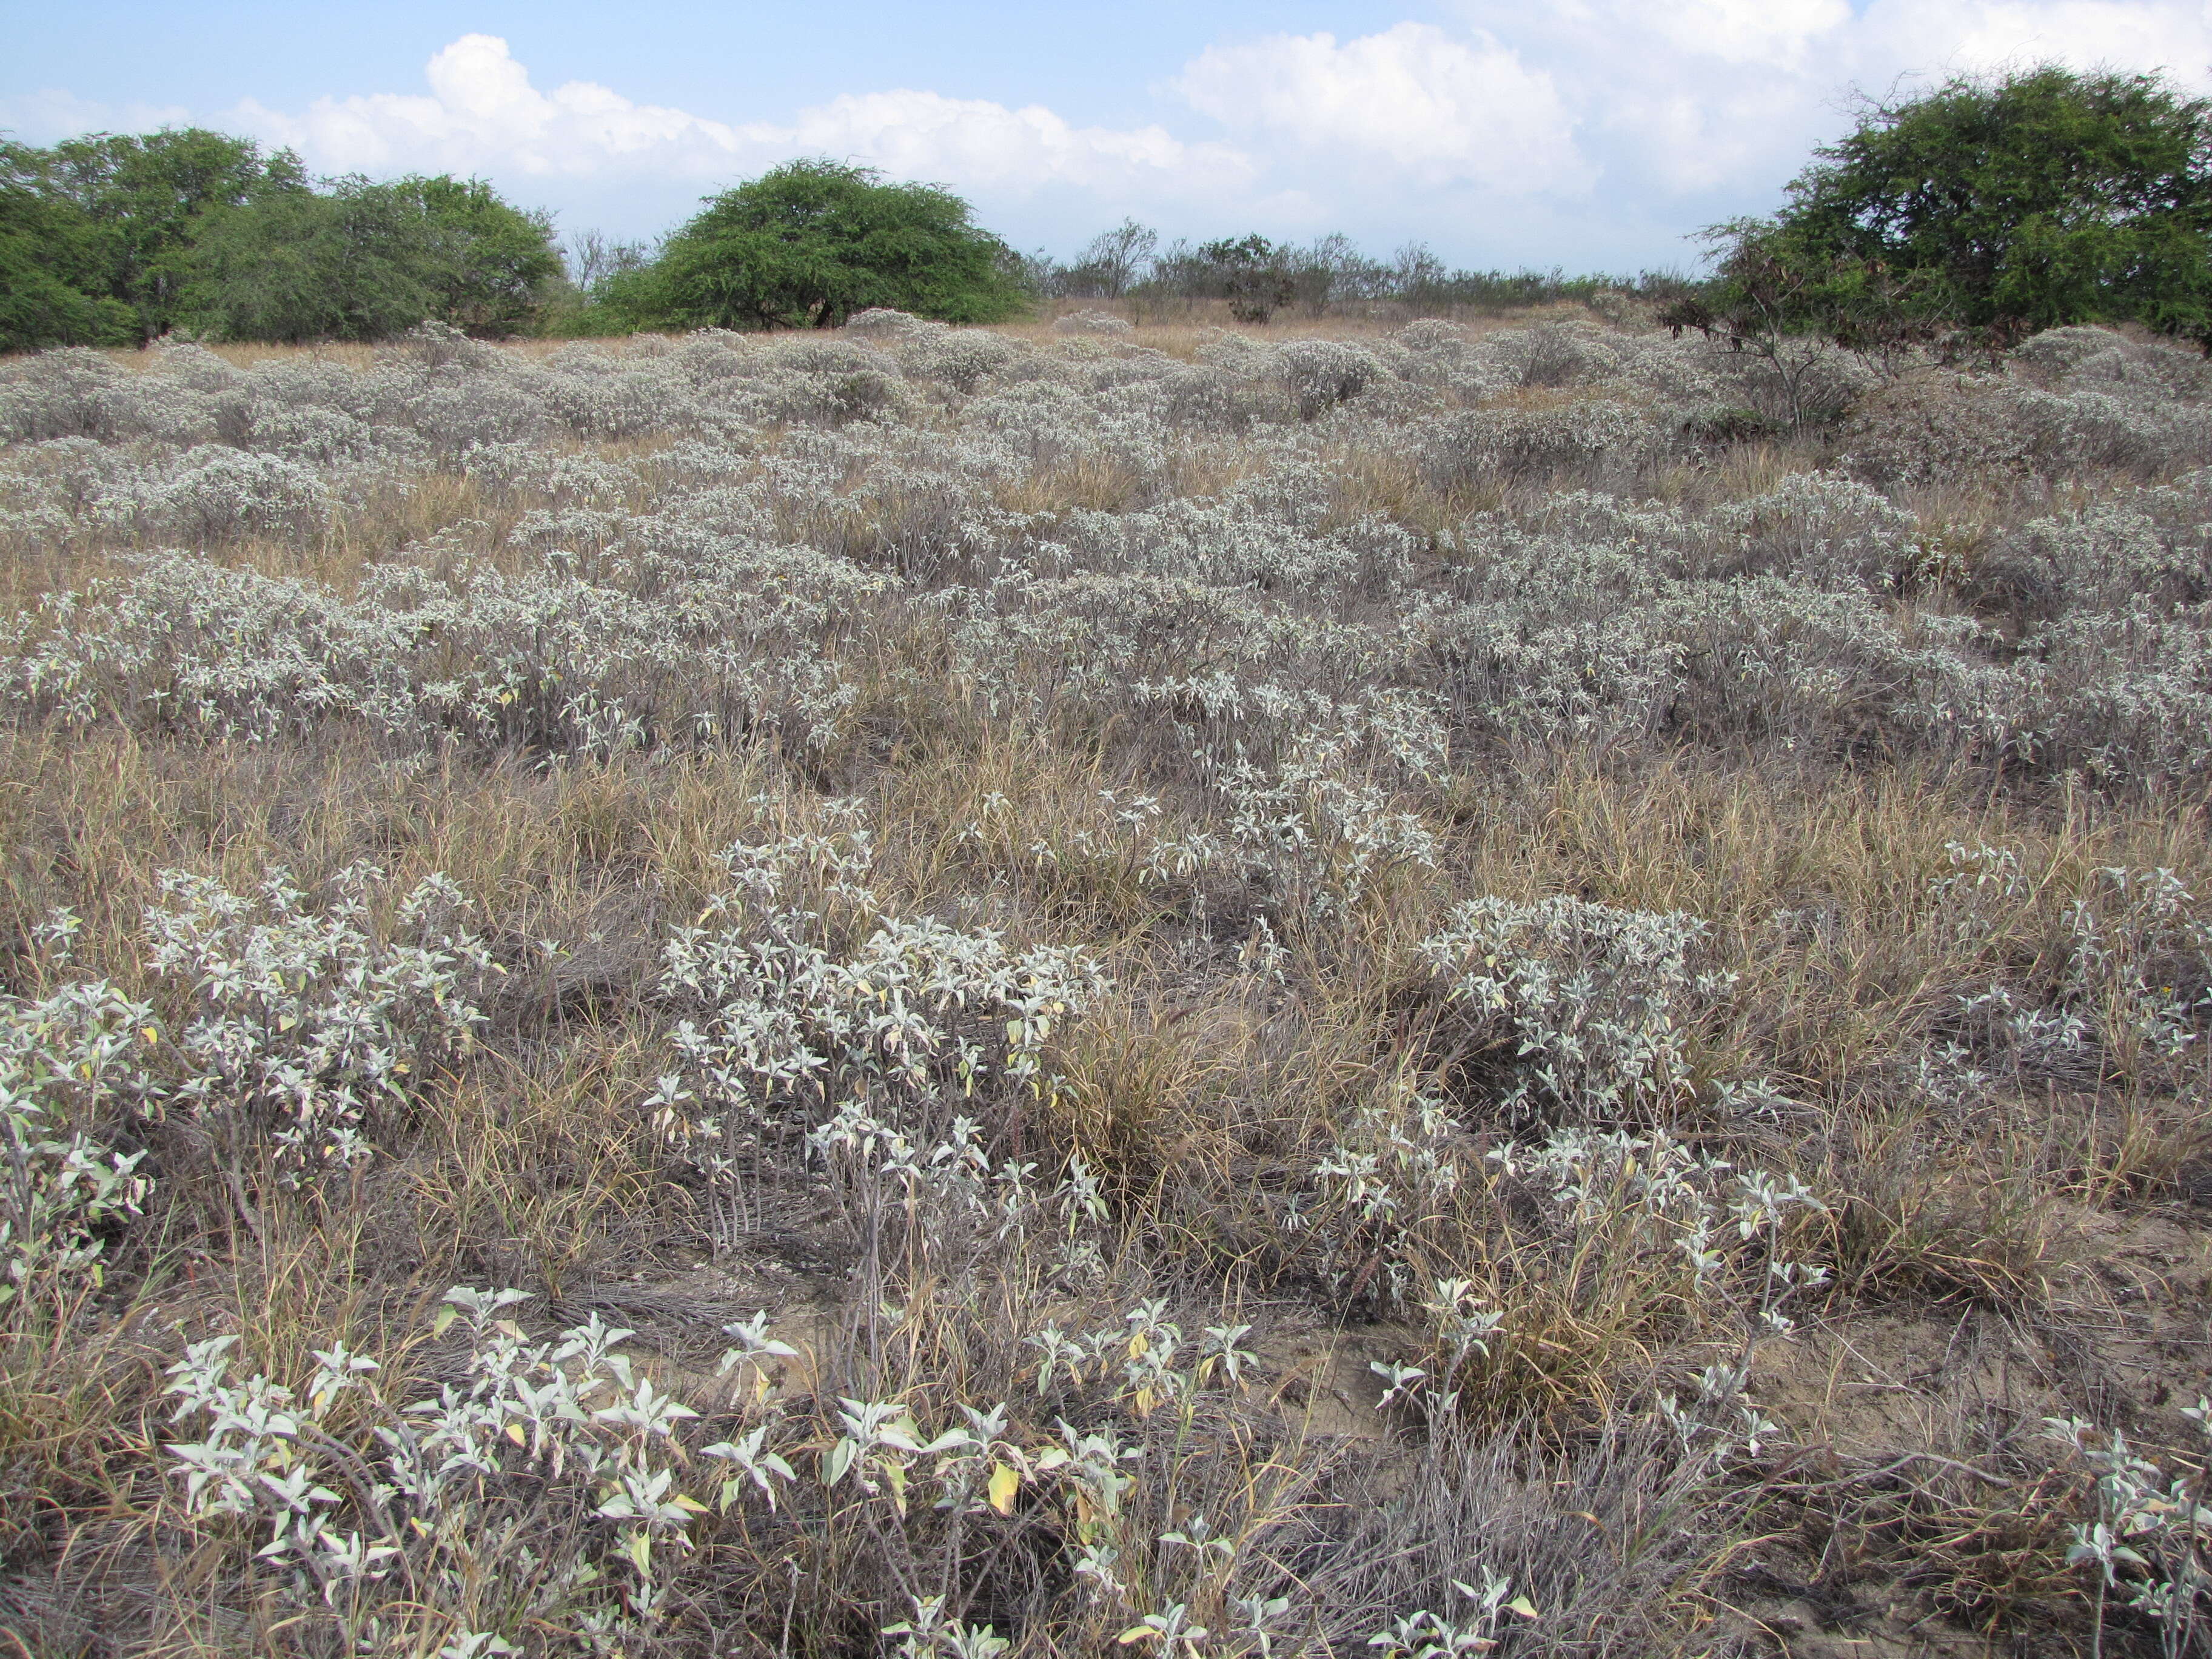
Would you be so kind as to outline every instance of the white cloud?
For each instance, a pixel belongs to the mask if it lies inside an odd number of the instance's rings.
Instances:
[[[1574,143],[1573,121],[1550,75],[1528,67],[1516,52],[1485,34],[1460,40],[1431,25],[1407,22],[1340,44],[1332,34],[1283,35],[1207,50],[1187,67],[1176,85],[1193,106],[1236,131],[1261,133],[1288,143],[1305,158],[1330,155],[1364,170],[1380,161],[1421,184],[1467,183],[1514,195],[1582,187],[1589,177]]]
[[[1220,145],[1185,143],[1158,126],[1124,130],[1074,126],[1051,111],[906,90],[843,96],[782,122],[734,124],[629,100],[604,85],[576,80],[542,91],[499,37],[471,33],[447,46],[428,61],[427,95],[385,94],[319,99],[297,116],[246,103],[235,114],[252,129],[299,149],[313,166],[335,171],[387,172],[411,168],[584,179],[653,174],[703,180],[734,177],[799,154],[823,154],[884,167],[898,176],[945,181],[967,188],[1022,193],[1059,184],[1107,191],[1178,187],[1194,176],[1231,185],[1249,182],[1252,169],[1241,155]]]
[[[458,171],[490,177],[517,198],[636,235],[674,223],[705,189],[805,154],[878,165],[896,177],[944,182],[975,200],[983,220],[1027,246],[1044,239],[1063,252],[1128,212],[1175,234],[1350,232],[1378,248],[1423,236],[1456,261],[1629,266],[1685,259],[1682,233],[1710,220],[1768,209],[1815,146],[1847,129],[1850,88],[1884,94],[1943,76],[2057,59],[2080,67],[2161,68],[2196,88],[2212,87],[2212,3],[2180,0],[1444,0],[1454,10],[1441,22],[1404,21],[1363,35],[1278,34],[1207,46],[1162,87],[1159,119],[1126,126],[1083,125],[1057,110],[910,89],[855,91],[811,107],[702,112],[642,102],[590,80],[541,88],[497,36],[463,35],[430,58],[421,88],[209,111],[107,107],[52,89],[0,104],[0,124],[35,142],[98,127],[125,131],[193,118],[295,147],[322,172]]]
[[[1679,50],[1710,56],[1730,64],[1790,69],[1802,68],[1817,42],[1834,36],[1853,16],[1848,0],[1674,0],[1674,3],[1654,8],[1650,13],[1660,33]]]
[[[1875,0],[1862,21],[1865,55],[1920,72],[1976,71],[2052,61],[2083,70],[2107,66],[2133,70],[2163,69],[2182,82],[2202,88],[2212,81],[2212,7],[2161,0]]]
[[[857,157],[903,177],[945,179],[980,189],[1028,191],[1060,183],[1106,194],[1146,185],[1181,193],[1214,194],[1249,185],[1257,174],[1250,158],[1226,144],[1180,141],[1158,125],[1133,129],[1078,128],[1042,105],[1014,109],[984,100],[948,99],[932,92],[896,91],[842,97],[805,112],[789,127],[759,126],[745,129],[757,143],[784,155],[797,150]]]
[[[1533,8],[1517,0],[1463,0],[1460,12],[1469,36],[1510,40],[1532,70],[1548,73],[1576,119],[1581,148],[1603,174],[1600,198],[1656,191],[1662,198],[1758,192],[1735,211],[1767,205],[1778,186],[1806,163],[1811,149],[1849,125],[1844,107],[1853,87],[1881,95],[1945,76],[2057,60],[2081,68],[2162,69],[2199,88],[2212,78],[2212,8],[2197,0],[1875,0],[1856,11],[1847,0],[1559,0]]]
[[[187,125],[191,116],[184,106],[135,103],[116,106],[85,100],[63,88],[51,88],[0,100],[0,131],[21,142],[41,143],[94,131],[141,132],[167,125]]]
[[[313,166],[333,171],[386,172],[410,168],[584,176],[651,166],[691,174],[729,166],[744,149],[738,128],[670,107],[637,104],[595,82],[571,81],[546,94],[532,86],[526,68],[514,60],[503,39],[470,33],[437,52],[425,68],[429,94],[378,94],[316,100],[304,112],[289,115],[248,100],[234,113],[255,130],[299,149]]]

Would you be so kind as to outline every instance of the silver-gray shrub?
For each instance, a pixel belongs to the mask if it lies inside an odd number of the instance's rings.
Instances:
[[[403,562],[380,567],[349,598],[313,583],[222,568],[186,554],[155,555],[131,581],[84,598],[60,594],[22,618],[0,669],[0,692],[20,710],[42,710],[71,726],[111,719],[180,735],[263,741],[335,722],[354,723],[410,748],[448,732],[476,742],[550,753],[608,753],[651,744],[726,741],[766,726],[818,734],[835,724],[848,698],[834,661],[805,647],[882,586],[880,578],[813,550],[708,539],[696,562],[637,558],[621,587],[581,580],[556,558],[515,577],[468,564],[441,578]]]
[[[499,367],[502,356],[496,347],[471,337],[462,330],[439,320],[426,319],[397,338],[377,348],[375,355],[379,362],[403,364],[433,372],[453,365],[476,372]]]
[[[554,755],[783,734],[809,746],[833,739],[855,694],[838,644],[864,617],[940,636],[993,708],[1073,697],[1127,708],[1132,686],[1225,681],[1195,717],[1209,752],[1279,763],[1298,722],[1263,709],[1259,686],[1352,706],[1378,683],[1434,696],[1455,743],[1549,757],[1586,739],[1609,753],[1681,740],[1913,752],[2036,770],[2076,766],[2116,786],[2197,775],[2212,759],[2191,734],[2203,702],[2203,480],[2104,492],[1960,554],[1859,476],[1790,473],[1765,494],[1710,507],[1634,501],[1577,488],[1427,532],[1362,510],[1340,477],[1340,447],[1413,452],[1439,483],[1633,482],[1652,461],[1695,465],[1684,398],[1728,396],[1730,373],[1702,343],[1541,330],[1501,340],[1424,322],[1373,348],[1212,336],[1194,368],[1155,352],[1018,346],[975,331],[900,330],[890,350],[860,338],[775,340],[716,334],[553,354],[398,352],[366,372],[304,357],[238,368],[183,347],[132,374],[97,354],[47,354],[6,371],[8,405],[38,430],[99,429],[15,443],[0,466],[10,539],[22,548],[318,538],[333,514],[406,490],[432,465],[464,472],[511,529],[492,557],[459,555],[468,529],[375,568],[354,593],[224,574],[195,560],[157,554],[125,580],[15,619],[0,678],[19,711],[254,738],[345,720],[415,744],[442,732]],[[2136,413],[2192,410],[2166,357],[2138,362],[2101,337],[2066,346],[2042,386],[1972,381],[1964,392]],[[1121,503],[1035,516],[1004,503],[1061,469],[1111,479]],[[1373,379],[1307,423],[1286,374],[1304,360]],[[926,369],[956,349],[981,362],[969,393]],[[571,446],[652,434],[652,453],[619,462]],[[2002,438],[2025,477],[2042,441],[2016,420]],[[1506,374],[1574,381],[1486,404]],[[1188,467],[1225,478],[1210,496],[1176,493]],[[1929,407],[1960,407],[1954,375]]]
[[[1173,575],[1225,587],[1274,592],[1304,602],[1326,601],[1354,587],[1388,595],[1410,571],[1410,541],[1401,530],[1379,521],[1364,521],[1341,530],[1323,528],[1337,495],[1333,475],[1310,464],[1288,464],[1235,484],[1212,501],[1176,498],[1150,508],[1113,514],[1085,511],[1070,514],[1062,539],[1076,564],[1090,569]]]
[[[1118,316],[1092,308],[1085,308],[1065,314],[1054,319],[1053,325],[1055,333],[1077,336],[1124,337],[1133,333],[1133,325]]]
[[[1610,398],[1589,398],[1548,406],[1499,406],[1478,409],[1440,420],[1410,440],[1431,483],[1444,489],[1528,481],[1547,481],[1559,476],[1632,477],[1637,469],[1671,447],[1677,427],[1661,411]]]
[[[862,339],[896,342],[921,337],[943,330],[944,325],[891,307],[868,307],[853,313],[843,325],[847,334]]]
[[[1633,334],[1586,322],[1564,322],[1498,330],[1480,337],[1467,351],[1503,386],[1525,389],[1615,385],[1643,386],[1656,390],[1663,384],[1684,385],[1680,376],[1711,355],[1701,342],[1680,343],[1662,336]],[[1407,341],[1414,329],[1434,325],[1413,325],[1399,337]],[[1420,337],[1434,343],[1443,337],[1431,331]]]
[[[2075,510],[2033,520],[2005,536],[1965,574],[1965,583],[1979,603],[2007,607],[2023,617],[2047,617],[2063,610],[2124,609],[2142,599],[2162,605],[2197,604],[2212,597],[2212,469],[2199,469],[2166,484],[2116,492]]]
[[[2093,325],[2075,325],[2046,331],[2020,344],[2008,356],[2011,369],[2040,389],[2052,392],[2100,392],[2143,403],[2173,401],[2201,404],[2212,401],[2212,371],[2201,353],[2185,350],[2166,342],[2133,339],[2116,331]]]
[[[1323,338],[1291,341],[1279,349],[1283,379],[1300,418],[1307,420],[1360,395],[1387,371],[1374,354],[1358,346]]]
[[[2014,390],[2009,416],[2024,435],[2031,459],[2048,477],[2098,469],[2151,477],[2182,466],[2201,465],[2212,456],[2212,409],[2169,403],[2149,403],[2100,390],[2083,389],[2060,395],[2021,386]]]
[[[115,1146],[139,1139],[133,1120],[161,1101],[164,1085],[149,1070],[158,1035],[151,1006],[126,998],[106,980],[76,977],[42,997],[0,997],[0,1337],[16,1341],[30,1333],[64,1330],[101,1284],[108,1244],[117,1224],[137,1212],[153,1188],[145,1151],[118,1152]],[[58,967],[66,963],[78,918],[59,912],[41,928],[47,953]]]
[[[542,381],[550,410],[575,434],[590,439],[619,439],[686,425],[694,389],[688,376],[665,372],[666,359],[649,360],[635,366],[622,356],[585,346],[568,346],[550,356]]]
[[[241,405],[232,428],[240,446],[312,466],[331,468],[380,456],[397,461],[421,447],[407,441],[414,435],[409,429],[390,426],[372,426],[341,409],[258,400]]]
[[[2061,886],[2049,872],[2033,880],[2015,848],[1954,843],[1947,848],[1949,867],[1929,883],[1931,896],[1962,944],[1981,945],[1992,952],[1986,984],[1958,995],[1954,1027],[1976,1056],[2021,1072],[2089,1086],[2104,1079],[2172,1080],[2201,1038],[2203,1014],[2212,1007],[2212,913],[2170,869],[2107,866]],[[2022,905],[2044,901],[2033,960],[2007,960],[1996,950],[2001,917],[2016,918]]]
[[[986,330],[949,331],[902,345],[897,353],[902,368],[910,377],[933,381],[963,396],[975,392],[984,381],[1007,374],[1023,362],[1025,354],[1015,342]]]
[[[73,436],[106,438],[114,436],[131,377],[106,355],[88,348],[70,348],[37,353],[0,368],[0,434],[9,443]]]
[[[2082,354],[2079,337],[2043,348],[2032,342],[2015,358],[2026,370],[2022,376],[1917,368],[1862,397],[1841,433],[1850,469],[1879,484],[1926,483],[1975,471],[2051,478],[2106,471],[2150,479],[2212,462],[2212,415],[2200,377],[2171,369],[2106,374],[2080,372],[2100,362],[2124,369],[2138,362],[2118,344]],[[2102,331],[2061,331],[2075,337]]]
[[[276,454],[250,452],[218,445],[201,445],[185,451],[168,465],[149,469],[127,483],[119,483],[88,504],[100,527],[137,541],[180,541],[204,544],[229,542],[248,535],[268,535],[292,540],[320,528],[328,515],[331,498],[324,477],[313,467]]]
[[[1920,485],[1966,474],[2025,475],[2033,470],[2033,459],[2027,436],[2009,416],[2015,389],[1995,377],[1923,371],[1900,377],[1861,399],[1842,427],[1840,436],[1846,451],[1841,462],[1847,470],[1883,488]]]
[[[1704,526],[1712,550],[1712,562],[1698,574],[1723,577],[1741,574],[1778,574],[1825,586],[1897,588],[1911,574],[1917,558],[1915,517],[1865,483],[1831,474],[1793,472],[1766,495],[1721,503],[1706,516]]]
[[[1473,405],[1506,390],[1516,384],[1509,370],[1477,349],[1479,337],[1465,325],[1426,318],[1410,323],[1376,348],[1378,358],[1403,380],[1427,387],[1462,404]]]
[[[1695,1079],[1691,1040],[1696,1020],[1724,997],[1731,981],[1704,963],[1707,924],[1692,915],[1623,910],[1563,896],[1525,903],[1492,896],[1466,902],[1453,911],[1448,927],[1420,945],[1455,1020],[1452,1037],[1469,1071],[1489,1077],[1492,1107],[1508,1121],[1594,1126],[1660,1118],[1683,1102]]]
[[[168,1109],[185,1111],[225,1138],[224,1155],[234,1158],[265,1146],[289,1181],[307,1182],[327,1169],[349,1169],[371,1156],[377,1126],[428,1087],[434,1066],[466,1048],[483,1018],[476,1001],[495,969],[487,944],[469,928],[471,908],[450,881],[434,875],[398,894],[376,866],[358,863],[337,873],[320,903],[276,870],[252,894],[236,894],[208,877],[175,869],[161,872],[161,901],[145,914],[150,964],[178,995],[174,1040],[192,1069],[168,1091]]]

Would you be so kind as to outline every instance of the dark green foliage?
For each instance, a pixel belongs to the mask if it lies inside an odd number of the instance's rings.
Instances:
[[[434,317],[479,334],[510,333],[532,322],[541,290],[560,271],[546,216],[514,210],[482,181],[414,177],[380,185],[354,178],[313,188],[290,151],[265,155],[253,142],[194,128],[133,136],[95,135],[41,149],[0,141],[0,350],[63,344],[134,345],[182,325],[232,339],[375,339]]]
[[[1291,304],[1298,295],[1298,272],[1290,248],[1279,247],[1255,233],[1240,239],[1224,239],[1203,245],[1197,256],[1211,270],[1222,297],[1228,301],[1232,316],[1240,321],[1264,325],[1275,311]]]
[[[1689,285],[1673,273],[1646,271],[1635,276],[1571,275],[1556,267],[1548,271],[1445,270],[1438,264],[1430,270],[1409,272],[1401,289],[1406,302],[1417,313],[1464,308],[1508,312],[1566,303],[1592,303],[1610,295],[1626,295],[1645,301],[1670,300]]]
[[[267,201],[210,217],[194,251],[189,301],[195,325],[221,338],[296,343],[319,339],[373,340],[403,331],[434,313],[437,296],[427,278],[431,251],[423,217],[398,189],[346,179],[327,194],[307,193]]]
[[[189,303],[195,325],[223,338],[284,341],[380,339],[432,318],[478,334],[509,334],[531,320],[540,289],[560,270],[545,217],[514,210],[482,182],[440,176],[376,184],[356,177],[335,181],[326,191],[272,197],[209,216],[193,253]]]
[[[531,321],[544,290],[562,272],[548,214],[520,210],[506,203],[484,181],[442,176],[404,179],[390,186],[422,218],[429,258],[422,279],[430,287],[435,318],[474,335],[492,336],[516,333]]]
[[[68,336],[77,343],[117,343],[108,301],[136,313],[135,340],[157,337],[179,321],[191,246],[204,217],[214,210],[307,194],[307,181],[297,158],[286,150],[264,157],[253,142],[193,127],[141,135],[95,135],[64,141],[46,149],[0,143],[0,180],[39,199],[39,263],[51,277],[83,296],[88,305],[71,307],[85,320]]]
[[[644,324],[744,328],[834,326],[864,307],[887,307],[950,322],[975,323],[1000,319],[1018,310],[1022,295],[1008,271],[1014,258],[1002,242],[972,224],[969,204],[945,191],[923,185],[888,183],[873,169],[812,159],[792,162],[710,199],[703,211],[672,236],[653,270],[611,283],[607,301]]]
[[[0,351],[74,343],[136,344],[139,339],[138,319],[131,307],[102,294],[106,272],[95,228],[74,205],[8,180],[0,182]]]
[[[2155,76],[2077,73],[2051,66],[1990,82],[1958,78],[1919,98],[1872,108],[1856,129],[1791,185],[1790,204],[1772,219],[1733,222],[1711,233],[1725,250],[1714,289],[1674,311],[1668,320],[1741,337],[1757,331],[1816,331],[1874,349],[1931,337],[2002,348],[2042,329],[2075,323],[2133,321],[2212,347],[2212,104],[2183,96]]]
[[[1150,288],[1177,296],[1226,300],[1232,315],[1239,321],[1263,325],[1279,310],[1303,299],[1316,312],[1327,303],[1334,284],[1340,295],[1347,291],[1344,271],[1313,253],[1252,234],[1238,239],[1219,239],[1195,247],[1180,240],[1153,261]]]
[[[611,238],[596,229],[573,233],[559,252],[563,271],[550,283],[537,325],[545,334],[559,337],[597,337],[634,331],[653,307],[649,272],[658,254],[651,244]]]

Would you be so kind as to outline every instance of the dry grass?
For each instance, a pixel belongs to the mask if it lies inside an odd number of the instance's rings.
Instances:
[[[466,1040],[362,1117],[374,1156],[304,1179],[270,1124],[173,1095],[163,1112],[70,1094],[67,1127],[145,1158],[145,1202],[100,1230],[100,1282],[44,1280],[0,1336],[0,1629],[23,1654],[887,1652],[940,1597],[959,1626],[911,1650],[975,1659],[986,1625],[1033,1654],[1361,1652],[1417,1612],[1510,1653],[2203,1652],[2203,1630],[2124,1610],[2063,1559],[2099,1490],[2037,1427],[2078,1413],[2188,1476],[2192,1431],[2177,1412],[2206,1386],[2209,1158],[2197,1008],[2160,1027],[2144,999],[2208,967],[2111,871],[2212,892],[2202,799],[2183,783],[2039,774],[1963,744],[1875,742],[1765,708],[1733,726],[1692,711],[1606,744],[1534,739],[1469,715],[1434,764],[1389,759],[1370,710],[1352,738],[1139,700],[1109,605],[1166,592],[1127,637],[1192,677],[1326,689],[1339,723],[1376,688],[1419,693],[1425,644],[1369,669],[1404,617],[1440,616],[1481,579],[1480,537],[1537,520],[1573,477],[1440,486],[1411,446],[1350,420],[1300,439],[1334,482],[1298,532],[1316,542],[1384,523],[1413,549],[1404,575],[1300,594],[1265,574],[1243,582],[1116,563],[1056,542],[1107,516],[1194,513],[1292,469],[1291,444],[1194,431],[1151,460],[1105,441],[1000,464],[942,522],[928,518],[966,403],[923,382],[881,430],[915,437],[880,487],[872,425],[763,420],[728,449],[720,510],[743,497],[773,534],[907,577],[827,605],[787,656],[822,665],[843,701],[806,717],[760,693],[740,726],[694,719],[718,692],[635,652],[599,689],[659,709],[650,742],[577,740],[574,726],[459,726],[428,738],[298,712],[228,736],[160,712],[148,678],[103,683],[88,717],[13,703],[0,736],[5,990],[24,1008],[95,975],[149,1012],[148,1068],[172,1088],[203,1061],[189,1048],[211,1003],[154,943],[165,870],[251,895],[273,870],[313,897],[368,859],[386,872],[368,922],[397,939],[390,896],[441,874],[493,964]],[[393,1524],[394,1577],[297,1583],[258,1557],[269,1518],[196,1512],[163,1447],[205,1431],[162,1394],[186,1343],[234,1338],[233,1381],[257,1373],[304,1395],[333,1343],[377,1358],[374,1388],[295,1437],[337,1532],[368,1528],[398,1405],[470,1385],[469,1342],[433,1328],[452,1285],[517,1286],[532,1340],[603,1315],[635,1330],[636,1371],[705,1416],[640,1445],[706,1502],[647,1534],[599,1508],[614,1476],[589,1480],[499,1441],[462,1530],[525,1526],[480,1556]],[[521,532],[585,499],[617,525],[591,580],[670,605],[666,640],[750,631],[811,575],[768,581],[738,602],[681,562],[692,434],[549,433],[534,447],[619,482],[576,490],[440,459],[354,492],[307,530],[216,541],[207,559],[341,599],[402,568],[538,592],[544,556]],[[692,998],[664,976],[673,940],[730,932],[760,954],[749,995],[808,1024],[830,1059],[732,1089],[725,1131],[686,1128],[666,1102],[709,1088],[673,1036],[746,1001]],[[1950,574],[1993,559],[2028,518],[2124,497],[2115,481],[1977,476],[1898,488],[1942,576],[1884,614],[1964,611]],[[1103,978],[1016,1016],[1005,979],[896,990],[942,1026],[902,1060],[893,1043],[839,1035],[895,1007],[879,929],[936,927],[998,963],[1056,951]],[[1438,963],[1469,900],[1568,915],[1554,1006],[1517,981],[1508,1024]],[[1771,496],[1833,456],[1823,437],[1670,452],[1633,474],[1638,497],[1689,516]],[[879,1449],[830,1480],[857,1401],[898,1402],[921,1439],[1006,1409],[982,1469],[1019,1471],[1011,1489],[957,1482],[951,1455]],[[129,584],[138,536],[6,540],[0,603]],[[1573,1041],[1634,1025],[1659,1056],[1608,1092],[1536,1074],[1576,997],[1597,1009]],[[903,1176],[807,1142],[848,1099],[911,1139]],[[793,1478],[722,1501],[708,1443],[757,1427]],[[1621,969],[1601,929],[1698,919],[1678,982],[1649,959]],[[388,362],[362,348],[220,348],[234,368],[333,362],[354,375]],[[836,1017],[768,986],[774,951],[816,950]],[[1987,994],[2087,1026],[2071,1048],[2006,1036]],[[799,1352],[717,1371],[730,1325],[757,1311]],[[1126,341],[1189,363],[1221,319],[1143,319]],[[1389,344],[1396,323],[1286,320],[1249,337]],[[487,655],[441,612],[421,678],[477,672]],[[1084,1486],[1061,1454],[1104,1434],[1133,1455]],[[1496,1613],[1450,1587],[1498,1574],[1534,1616]],[[1457,403],[1573,409],[1577,386]],[[1039,631],[991,659],[968,621]],[[41,930],[58,910],[80,920],[66,954]],[[1002,331],[1047,356],[1049,319]]]

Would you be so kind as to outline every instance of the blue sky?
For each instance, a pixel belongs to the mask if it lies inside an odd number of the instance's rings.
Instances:
[[[0,0],[0,126],[28,141],[191,120],[295,146],[319,172],[461,171],[489,178],[520,204],[554,209],[563,228],[647,237],[681,220],[704,193],[797,154],[836,155],[960,189],[987,224],[1019,246],[1066,252],[1126,214],[1173,234],[1347,233],[1377,254],[1418,238],[1455,264],[1625,270],[1694,261],[1686,234],[1722,217],[1771,208],[1813,145],[1844,128],[1848,97],[1949,73],[2045,60],[2162,70],[2195,88],[2212,84],[2212,4],[2172,0],[1458,0],[1427,5],[1234,1],[1198,7],[1143,1],[1108,9],[947,4],[792,5],[430,3],[34,6]]]

